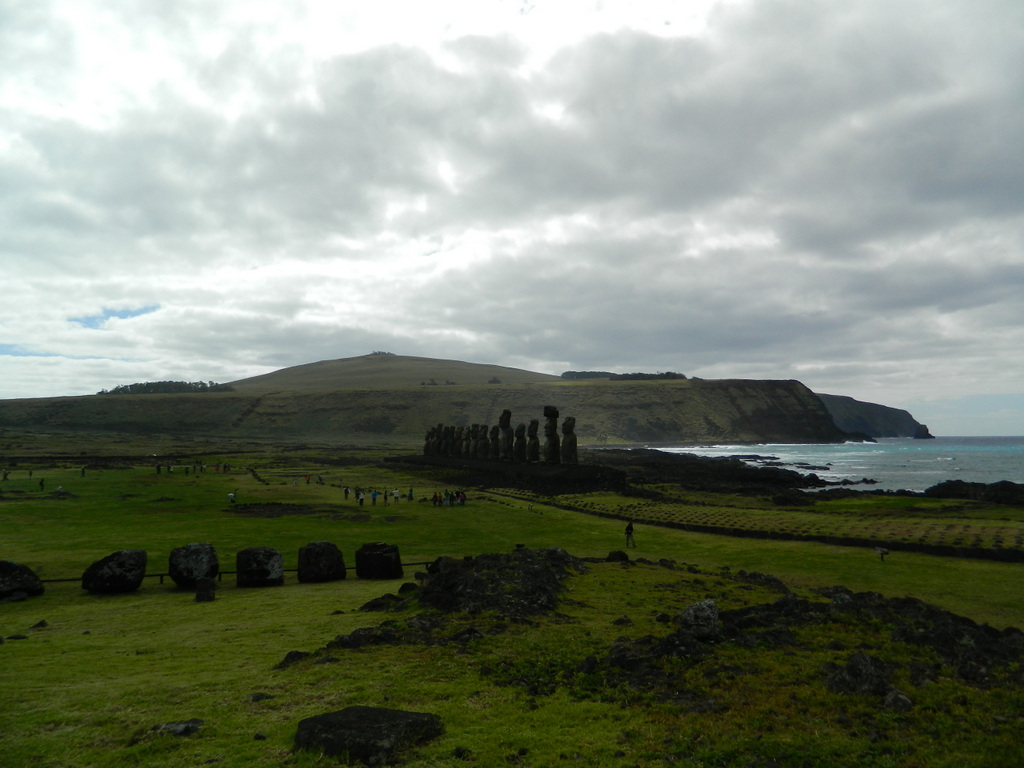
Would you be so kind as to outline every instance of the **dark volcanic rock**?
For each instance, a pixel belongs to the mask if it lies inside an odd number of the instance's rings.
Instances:
[[[890,692],[889,671],[887,665],[880,660],[862,652],[855,652],[848,657],[845,666],[833,669],[827,676],[826,684],[832,692],[849,694],[865,693],[882,696]]]
[[[320,541],[310,543],[300,548],[298,554],[298,581],[304,583],[317,583],[346,579],[346,569],[342,552],[336,545],[327,541]]]
[[[215,548],[209,543],[192,543],[173,549],[169,557],[168,572],[172,580],[181,588],[191,590],[195,589],[198,580],[215,579],[219,573],[219,560]]]
[[[302,651],[289,651],[282,660],[273,669],[280,670],[287,669],[295,664],[307,659],[312,655],[308,652]]]
[[[402,578],[404,574],[398,546],[381,542],[363,544],[356,553],[356,572],[358,577],[362,579],[380,579],[384,580]]]
[[[443,723],[438,715],[362,706],[352,706],[340,711],[322,714],[302,720],[298,725],[295,740],[295,749],[321,751],[329,756],[343,757],[349,762],[358,761],[368,766],[390,765],[398,751],[423,744],[443,734]]]
[[[196,579],[195,590],[195,602],[213,602],[216,598],[216,583],[214,579],[210,578]]]
[[[582,561],[557,548],[538,550],[523,548],[508,554],[486,554],[461,560],[445,557],[439,558],[429,566],[419,597],[421,604],[446,611],[464,611],[469,612],[494,611],[506,617],[520,617],[553,610],[564,587],[562,581],[571,574],[586,571]]]
[[[143,550],[131,549],[118,551],[94,563],[82,574],[82,587],[89,592],[107,594],[128,593],[138,589],[145,575],[148,554]]]
[[[1024,486],[1010,481],[1002,481],[989,484],[956,480],[951,480],[940,483],[925,490],[923,495],[935,498],[975,500],[992,503],[1014,505],[1024,505]]]
[[[269,547],[251,547],[238,552],[236,558],[236,582],[238,587],[260,587],[279,586],[284,583],[283,558],[277,550]]]
[[[676,483],[686,488],[715,492],[760,493],[774,494],[787,489],[812,488],[824,487],[828,484],[814,475],[805,475],[795,471],[774,467],[753,467],[737,457],[709,457],[671,453],[650,449],[592,449],[581,452],[581,459],[626,471],[630,481],[637,484]]]
[[[23,599],[27,597],[39,596],[44,593],[44,585],[34,572],[26,566],[12,561],[0,561],[0,601]]]
[[[620,469],[592,460],[586,464],[549,464],[539,463],[539,447],[538,457],[522,462],[491,462],[462,457],[424,456],[395,457],[394,461],[439,467],[449,470],[450,483],[463,487],[514,487],[546,494],[577,493],[602,490],[621,492],[627,488],[626,474]]]
[[[710,640],[718,637],[720,633],[719,614],[716,603],[712,600],[707,599],[688,607],[678,614],[675,620],[680,629],[693,635],[697,640]]]

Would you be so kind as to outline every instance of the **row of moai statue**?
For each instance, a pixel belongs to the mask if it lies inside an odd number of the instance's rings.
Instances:
[[[578,464],[577,440],[574,417],[566,417],[562,423],[562,435],[560,440],[558,429],[559,410],[553,406],[544,406],[544,418],[543,445],[538,435],[540,420],[532,419],[529,424],[519,423],[514,430],[511,426],[512,412],[507,409],[503,410],[497,425],[475,424],[468,426],[446,426],[440,423],[427,431],[423,452],[426,455],[518,462],[541,462],[549,464]]]

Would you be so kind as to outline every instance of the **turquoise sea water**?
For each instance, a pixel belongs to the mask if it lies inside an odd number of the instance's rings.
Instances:
[[[872,479],[878,483],[851,486],[856,489],[876,489],[921,491],[946,480],[989,483],[1006,480],[1024,484],[1024,437],[939,437],[931,440],[881,439],[876,443],[727,445],[695,447],[663,447],[665,451],[710,456],[755,456],[759,459],[743,458],[750,464],[760,466],[769,463],[805,473],[813,472],[828,481]]]

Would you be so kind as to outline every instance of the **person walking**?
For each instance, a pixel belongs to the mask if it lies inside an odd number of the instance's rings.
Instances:
[[[626,546],[636,548],[636,544],[634,536],[634,526],[632,521],[629,521],[625,529]]]

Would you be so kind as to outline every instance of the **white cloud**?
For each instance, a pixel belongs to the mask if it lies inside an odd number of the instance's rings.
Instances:
[[[1,397],[80,394],[135,381],[175,378],[230,380],[280,367],[380,349],[541,369],[673,370],[706,377],[798,378],[815,389],[937,414],[932,431],[972,423],[954,406],[973,395],[1024,395],[1020,291],[1024,277],[1021,213],[1024,43],[1014,2],[732,2],[726,3],[481,1],[378,4],[55,0],[26,4],[0,0],[0,263],[6,288],[0,315]],[[75,319],[151,309],[90,327]],[[1024,432],[1011,415],[999,430]]]

